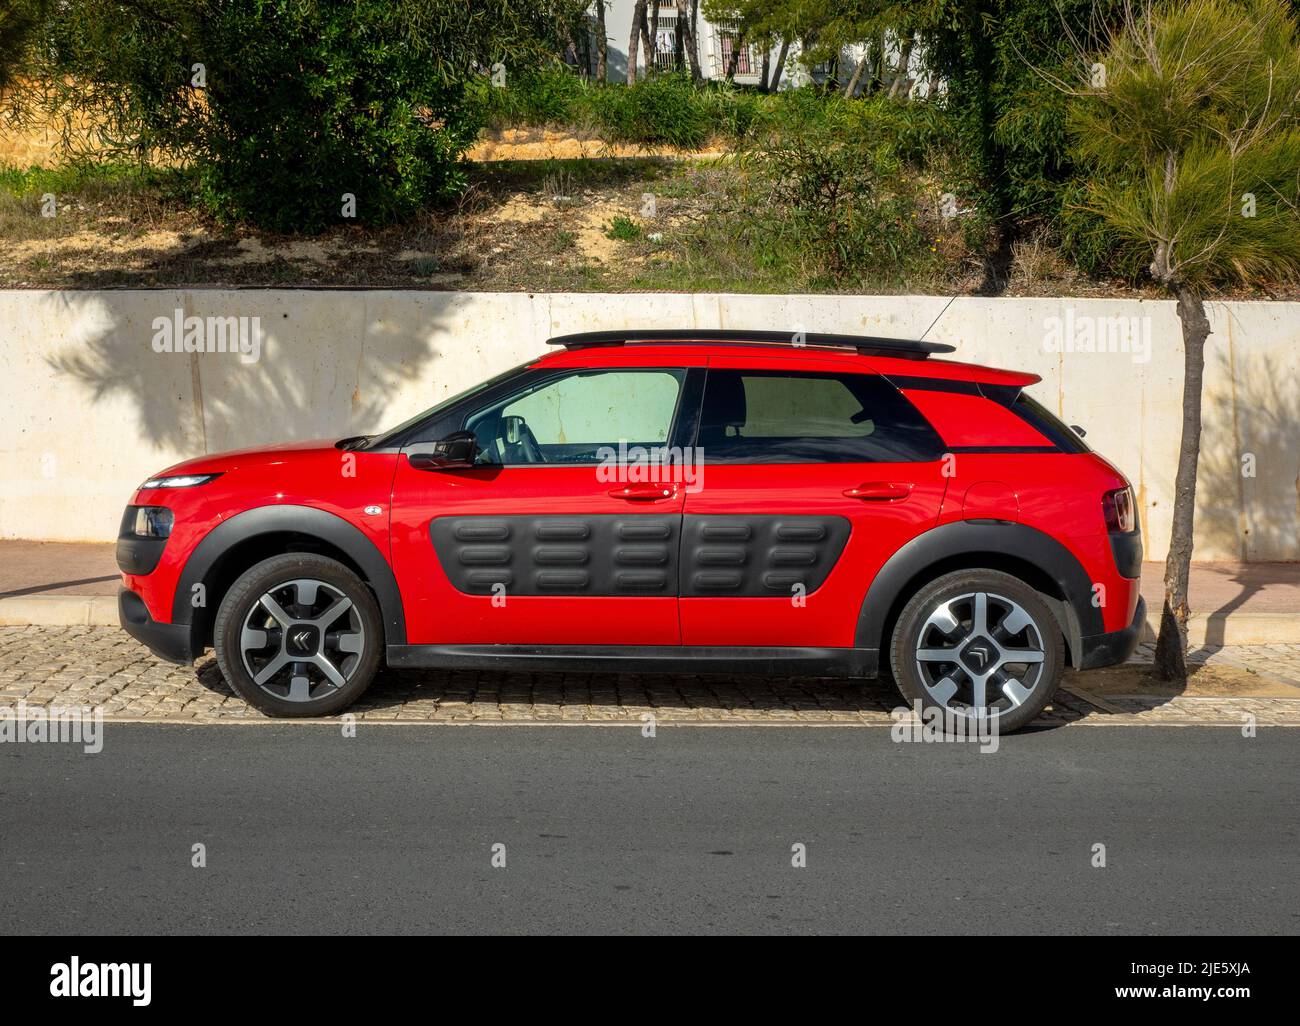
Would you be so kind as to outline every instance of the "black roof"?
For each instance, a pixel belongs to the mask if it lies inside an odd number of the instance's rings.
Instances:
[[[779,345],[799,347],[852,348],[865,355],[883,355],[922,360],[932,354],[955,352],[955,347],[947,344],[886,337],[804,332],[798,333],[764,330],[718,329],[626,329],[622,330],[589,332],[557,336],[548,340],[548,344],[574,349],[641,343],[760,345]]]

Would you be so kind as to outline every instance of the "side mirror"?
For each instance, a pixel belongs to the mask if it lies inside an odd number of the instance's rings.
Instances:
[[[1071,425],[1071,429],[1080,437],[1082,438],[1086,436],[1086,430],[1080,426],[1076,425]]]
[[[407,452],[408,463],[415,469],[428,470],[461,469],[473,467],[475,456],[478,450],[474,433],[470,431],[459,431],[431,444],[430,448]]]

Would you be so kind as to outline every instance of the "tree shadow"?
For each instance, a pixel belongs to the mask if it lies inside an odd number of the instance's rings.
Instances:
[[[400,387],[434,374],[440,360],[450,358],[434,346],[456,297],[446,293],[420,293],[417,302],[386,302],[384,293],[287,290],[157,290],[53,293],[51,317],[59,325],[66,344],[44,359],[66,386],[69,400],[95,408],[128,404],[139,436],[120,438],[122,446],[146,445],[182,458],[281,441],[370,433],[399,422],[391,400]],[[157,318],[174,321],[179,316],[211,319],[248,318],[250,335],[256,317],[261,341],[248,352],[156,352]],[[214,348],[221,336],[209,335],[204,344]],[[435,401],[435,389],[430,385],[427,406]],[[321,301],[333,294],[340,302]]]
[[[1220,384],[1204,396],[1205,425],[1199,462],[1196,546],[1203,551],[1235,551],[1239,562],[1201,571],[1221,574],[1237,588],[1237,593],[1211,610],[1192,610],[1208,616],[1205,649],[1215,649],[1225,644],[1227,618],[1269,587],[1300,584],[1300,565],[1289,563],[1300,546],[1300,392],[1278,357],[1239,343],[1222,348],[1213,356],[1218,373],[1206,377]]]

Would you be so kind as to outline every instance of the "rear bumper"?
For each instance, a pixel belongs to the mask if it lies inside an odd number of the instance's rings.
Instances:
[[[193,647],[193,631],[191,625],[161,623],[152,619],[143,601],[138,594],[123,587],[118,595],[119,621],[125,631],[160,657],[171,662],[186,665],[191,664],[196,656]]]
[[[1075,669],[1086,670],[1119,664],[1127,660],[1137,647],[1146,618],[1145,601],[1139,596],[1133,620],[1129,627],[1116,631],[1081,638],[1081,650]]]
[[[1130,579],[1140,578],[1143,555],[1142,535],[1139,529],[1125,534],[1112,533],[1109,538],[1116,567],[1121,576]]]

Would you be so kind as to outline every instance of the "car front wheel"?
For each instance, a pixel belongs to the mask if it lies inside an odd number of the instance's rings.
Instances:
[[[1059,684],[1064,670],[1064,642],[1054,616],[1037,591],[1011,575],[991,570],[966,570],[949,573],[922,587],[907,604],[898,619],[891,648],[891,664],[896,681],[906,700],[972,722],[977,715],[991,718],[997,731],[1007,734],[1029,722],[1045,708]]]
[[[313,717],[333,714],[354,702],[369,687],[377,668],[383,641],[381,615],[371,591],[350,569],[336,561],[314,553],[289,553],[264,560],[243,573],[222,599],[214,626],[214,646],[219,667],[235,691],[251,705],[274,717]]]

